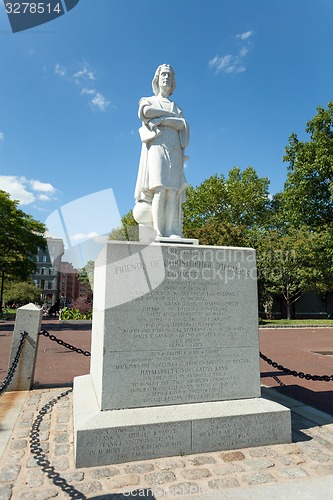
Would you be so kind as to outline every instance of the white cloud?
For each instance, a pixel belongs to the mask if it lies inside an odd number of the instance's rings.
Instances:
[[[39,196],[38,194],[38,199],[42,201],[50,201],[52,198],[49,196],[44,194],[40,194]]]
[[[215,69],[215,75],[223,71],[228,74],[237,73],[241,73],[246,71],[245,59],[249,52],[249,51],[253,44],[249,39],[253,33],[252,31],[250,31],[235,35],[237,36],[235,37],[243,41],[243,45],[236,54],[228,54],[221,56],[217,55],[210,60],[208,64],[210,68]]]
[[[96,95],[97,91],[94,89],[90,89],[84,88],[81,90],[81,94],[94,95]]]
[[[3,141],[4,139],[4,133],[0,131],[0,141]]]
[[[100,91],[95,88],[90,88],[91,84],[96,81],[96,77],[93,71],[89,69],[89,63],[84,62],[82,67],[76,72],[69,77],[67,77],[68,72],[67,72],[66,68],[58,64],[55,67],[55,74],[56,74],[67,79],[70,83],[75,84],[81,89],[80,94],[83,95],[87,95],[91,96],[91,100],[89,102],[90,106],[101,111],[106,111],[108,107],[111,103]]]
[[[91,106],[96,107],[101,111],[105,112],[107,108],[110,104],[110,101],[109,101],[99,92],[95,89],[91,89],[83,88],[81,92],[82,95],[89,95],[93,96],[91,100],[90,101]]]
[[[97,92],[95,96],[91,101],[91,104],[96,107],[101,111],[106,111],[106,110],[110,103],[100,92]]]
[[[249,31],[239,34],[237,34],[236,37],[237,39],[246,40],[248,39],[253,35],[253,31]]]
[[[0,176],[0,188],[5,191],[9,193],[12,199],[17,200],[23,205],[26,205],[34,202],[36,198],[34,194],[26,188],[27,183],[27,179],[25,177],[7,176]]]
[[[209,62],[209,66],[215,69],[215,73],[218,73],[222,71],[229,74],[232,73],[240,73],[245,71],[246,69],[242,62],[241,56],[234,56],[229,54],[224,56],[216,56],[211,60]]]
[[[86,65],[82,67],[82,69],[76,72],[73,76],[76,80],[76,83],[79,83],[81,79],[82,80],[96,80],[94,73],[88,69]]]
[[[78,233],[71,235],[70,236],[71,240],[73,241],[77,241],[89,239],[95,238],[98,236],[99,236],[97,232],[91,232],[87,233]]]
[[[0,189],[1,189],[9,193],[12,199],[18,200],[21,205],[27,205],[33,203],[37,199],[41,201],[49,201],[53,199],[53,197],[44,193],[38,194],[39,191],[53,193],[57,190],[49,183],[43,183],[37,180],[30,180],[23,176],[0,176]]]
[[[59,64],[56,64],[54,73],[57,75],[62,76],[60,77],[65,77],[67,73],[65,68]]]
[[[53,185],[49,183],[45,183],[41,182],[38,180],[31,180],[30,182],[31,188],[35,191],[50,192],[48,193],[55,192],[55,189]]]

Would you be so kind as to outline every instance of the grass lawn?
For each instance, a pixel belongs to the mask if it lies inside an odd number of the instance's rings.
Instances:
[[[15,319],[16,313],[16,309],[8,308],[3,308],[2,314],[0,314],[0,319]]]
[[[297,325],[302,326],[313,326],[311,325],[318,326],[332,326],[333,328],[333,319],[295,319],[287,320],[289,319],[284,319],[266,320],[260,319],[259,323],[259,327],[261,325],[268,325],[293,326]]]
[[[12,308],[4,308],[4,312],[8,314],[12,314],[16,315],[16,309]]]

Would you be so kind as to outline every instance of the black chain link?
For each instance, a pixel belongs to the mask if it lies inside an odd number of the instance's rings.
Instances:
[[[50,340],[55,342],[64,347],[73,351],[84,355],[85,356],[91,356],[91,354],[89,351],[85,351],[70,344],[63,341],[55,336],[44,330],[40,332],[40,335],[42,335],[49,338]]]
[[[21,338],[14,358],[12,363],[4,380],[0,387],[0,394],[1,396],[10,383],[13,377],[18,364],[21,353],[23,348],[24,342],[28,334],[28,333],[24,331],[24,332],[20,334]]]
[[[40,433],[46,414],[49,413],[61,398],[65,397],[72,392],[72,388],[55,397],[44,406],[42,407],[33,423],[29,436],[30,436],[30,449],[37,465],[41,467],[42,472],[46,473],[50,481],[52,481],[55,486],[61,489],[65,496],[74,499],[81,499],[85,500],[87,497],[82,492],[78,491],[75,487],[68,483],[66,479],[60,475],[60,473],[55,470],[55,468],[48,459],[46,454],[42,445]]]
[[[285,372],[287,375],[291,375],[295,377],[298,377],[302,379],[317,381],[327,381],[325,382],[333,381],[333,375],[327,376],[329,375],[313,375],[306,373],[306,374],[302,372],[298,372],[294,370],[291,370],[278,363],[273,361],[269,358],[260,352],[260,357],[270,365],[274,368],[276,368],[281,371]]]

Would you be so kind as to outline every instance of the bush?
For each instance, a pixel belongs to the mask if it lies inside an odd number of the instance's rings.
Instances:
[[[82,297],[81,297],[73,301],[72,300],[71,306],[73,309],[77,309],[80,313],[84,315],[88,313],[92,307],[92,304],[90,300],[86,298]]]
[[[64,307],[60,312],[59,319],[62,320],[88,320],[92,319],[92,308],[90,303],[90,308],[84,313],[79,310],[78,308],[74,308]]]

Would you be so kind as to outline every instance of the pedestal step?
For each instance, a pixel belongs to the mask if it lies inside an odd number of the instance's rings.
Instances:
[[[98,405],[90,375],[85,375],[74,379],[74,432],[76,460],[76,467],[100,466],[163,457],[267,445],[291,442],[290,410],[277,403],[260,398],[153,407],[100,411]]]

